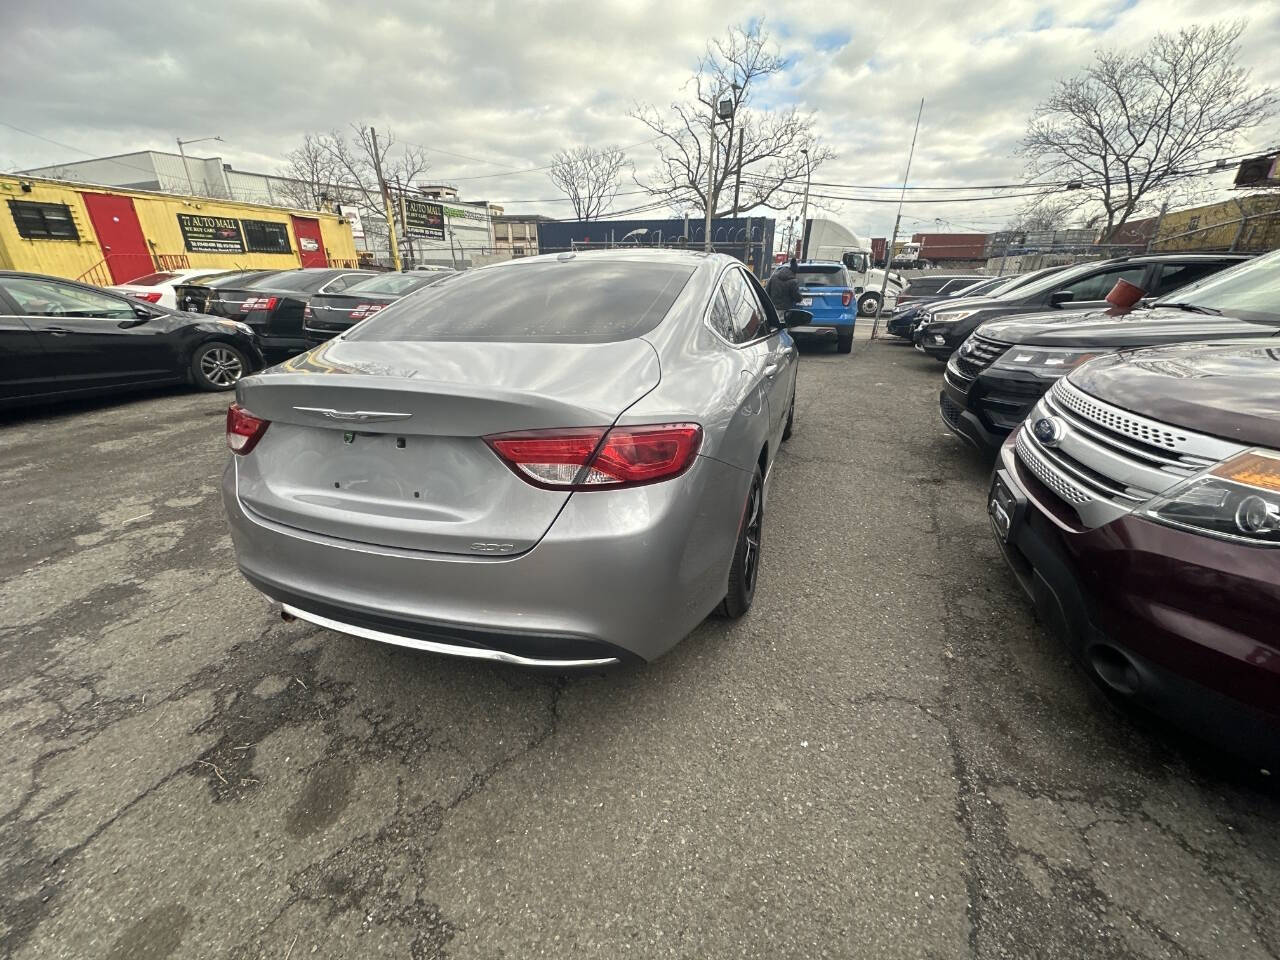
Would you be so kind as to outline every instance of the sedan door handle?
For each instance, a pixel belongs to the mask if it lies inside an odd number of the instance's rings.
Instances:
[[[46,327],[45,331],[55,336],[66,336],[70,331],[65,328],[55,327]]]
[[[764,369],[764,375],[769,378],[775,377],[781,368],[781,362],[774,361],[767,364]]]

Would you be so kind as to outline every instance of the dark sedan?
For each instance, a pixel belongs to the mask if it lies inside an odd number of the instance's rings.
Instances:
[[[202,390],[229,390],[243,377],[265,366],[251,329],[242,323],[179,312],[80,283],[34,274],[0,271],[0,408],[62,398],[90,396],[144,387],[187,382]]]
[[[211,293],[206,305],[206,313],[242,321],[250,326],[258,336],[264,354],[273,360],[286,358],[307,348],[303,330],[304,311],[312,297],[319,294],[340,292],[358,281],[380,274],[366,270],[322,268],[307,268],[271,274],[248,283],[218,288]]]
[[[1072,266],[1021,288],[1015,295],[968,301],[962,307],[944,303],[931,306],[914,334],[916,348],[944,362],[979,325],[996,318],[1047,310],[1108,309],[1106,298],[1118,281],[1123,280],[1139,288],[1149,298],[1159,297],[1250,258],[1240,254],[1153,254],[1117,258]]]
[[[431,272],[383,274],[362,279],[339,292],[320,293],[313,297],[304,311],[304,338],[308,348],[319,345],[368,317],[375,315],[387,306],[415,291],[457,275],[455,271],[435,271]]]

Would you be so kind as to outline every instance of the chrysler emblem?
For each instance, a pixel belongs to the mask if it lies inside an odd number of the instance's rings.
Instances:
[[[1065,423],[1057,417],[1043,417],[1035,420],[1031,426],[1031,431],[1036,440],[1045,447],[1055,448],[1060,444],[1065,432]]]
[[[293,408],[300,412],[316,414],[337,421],[366,423],[399,420],[410,418],[413,414],[401,412],[369,411],[345,411],[327,408],[319,408],[296,406]]]

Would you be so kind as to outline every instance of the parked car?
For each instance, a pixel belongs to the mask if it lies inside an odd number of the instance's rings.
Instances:
[[[202,390],[230,390],[242,376],[262,368],[263,359],[251,330],[241,323],[181,313],[100,288],[37,274],[0,271],[0,406],[11,407],[62,398],[89,396],[164,384],[187,382]]]
[[[247,284],[272,275],[289,271],[265,269],[254,269],[250,270],[232,270],[216,275],[193,279],[177,285],[174,292],[180,309],[192,312],[202,313],[206,311],[208,301],[215,291],[236,286],[243,286]]]
[[[1104,300],[1121,279],[1143,290],[1148,298],[1160,297],[1199,279],[1248,259],[1248,254],[1152,254],[1115,258],[1073,266],[1021,287],[1016,294],[968,302],[962,306],[934,305],[928,308],[913,337],[916,348],[944,362],[979,325],[997,318],[1046,310],[1071,311],[1087,309],[1107,309],[1110,305]]]
[[[943,422],[960,436],[991,455],[1056,380],[1090,358],[1122,349],[1187,341],[1204,341],[1226,338],[1273,338],[1280,334],[1280,253],[1244,262],[1178,290],[1147,307],[1127,312],[1112,310],[1063,314],[1057,311],[985,322],[948,361],[939,402]]]
[[[366,318],[373,315],[412,292],[434,284],[457,274],[448,270],[412,273],[389,273],[361,279],[340,292],[315,294],[305,308],[303,326],[306,345],[310,348],[328,340]]]
[[[360,637],[441,653],[521,664],[566,667],[652,659],[667,651],[714,609],[734,618],[748,611],[756,588],[771,468],[793,424],[797,352],[783,325],[809,323],[810,313],[798,309],[780,321],[762,287],[738,261],[725,255],[633,248],[528,258],[475,269],[403,299],[337,339],[241,382],[227,422],[231,455],[222,488],[240,570],[289,615]]]
[[[1000,281],[998,285],[977,296],[983,299],[997,299],[1007,296],[1013,296],[1025,286],[1053,273],[1063,270],[1064,266],[1052,266],[1022,274],[996,279]],[[930,308],[942,298],[923,299],[899,312],[905,314],[909,309],[911,326],[908,331],[904,321],[896,326],[907,339],[912,339]],[[970,303],[968,295],[964,290],[947,299],[945,306],[949,309],[962,309]],[[895,313],[894,321],[899,319]]]
[[[1063,637],[1085,670],[1110,696],[1273,770],[1280,759],[1280,505],[1280,349],[1270,341],[1183,344],[1103,356],[1079,367],[1054,384],[1000,455],[988,498],[993,527],[1013,573],[1037,606],[1042,620]],[[1274,287],[1261,303],[1256,289],[1236,297],[1236,314],[1260,310],[1280,323]]]
[[[974,296],[993,296],[1012,285],[1020,277],[1012,276],[986,278],[955,289],[945,293],[923,296],[895,310],[886,327],[888,334],[910,340],[916,323],[925,306],[939,301]]]
[[[257,332],[263,353],[274,360],[302,352],[306,347],[303,326],[305,306],[314,295],[340,292],[359,280],[382,274],[367,270],[324,268],[306,268],[273,273],[249,282],[214,288],[205,307],[207,313],[242,320]]]
[[[855,290],[847,270],[840,261],[803,261],[797,264],[795,271],[803,296],[800,307],[814,315],[810,324],[794,328],[792,332],[796,337],[813,338],[835,338],[838,353],[851,353],[858,309],[854,302]]]
[[[191,269],[185,268],[154,273],[137,278],[126,284],[116,285],[108,288],[146,302],[153,303],[171,310],[190,309],[185,305],[181,305],[176,290],[181,286],[198,285],[230,271],[205,268]]]
[[[987,279],[987,275],[973,274],[947,274],[929,273],[909,278],[908,284],[897,297],[895,308],[899,309],[924,298],[944,296],[948,292],[958,290],[982,280]]]

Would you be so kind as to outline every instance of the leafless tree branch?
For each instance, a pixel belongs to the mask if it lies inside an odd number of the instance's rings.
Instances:
[[[597,220],[610,208],[619,190],[621,170],[627,164],[624,152],[613,146],[601,148],[582,146],[569,150],[563,150],[554,155],[548,175],[554,185],[570,200],[577,220]]]

